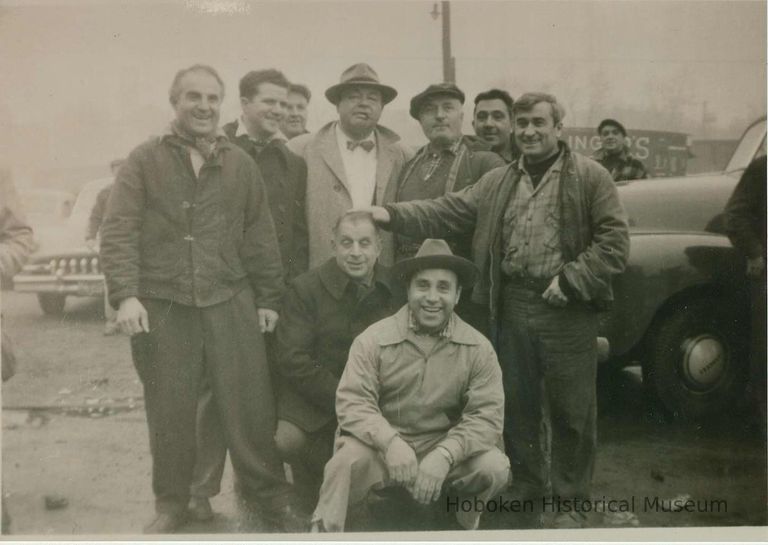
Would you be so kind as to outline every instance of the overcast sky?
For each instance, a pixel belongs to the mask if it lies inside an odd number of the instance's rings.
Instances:
[[[222,122],[238,115],[237,80],[250,69],[280,67],[290,79],[307,84],[314,91],[309,128],[314,129],[332,118],[335,112],[322,93],[337,81],[342,70],[354,62],[367,61],[378,71],[382,81],[397,88],[400,96],[386,108],[383,120],[409,138],[418,137],[420,128],[405,115],[410,97],[442,77],[440,22],[430,16],[433,2],[246,2],[241,0],[154,2],[0,2],[0,127],[0,159],[15,166],[100,164],[121,155],[167,123],[172,114],[167,102],[168,86],[176,69],[199,61],[217,67],[228,86]],[[527,90],[547,90],[556,94],[567,107],[566,125],[590,125],[619,111],[634,128],[732,133],[752,118],[765,112],[766,80],[766,15],[764,2],[634,2],[453,2],[452,7],[453,54],[456,58],[458,83],[470,98],[490,86],[505,86],[514,97]],[[704,109],[711,115],[702,126]]]

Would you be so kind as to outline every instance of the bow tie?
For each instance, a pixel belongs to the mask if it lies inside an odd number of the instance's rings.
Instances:
[[[347,146],[348,150],[353,151],[358,147],[360,147],[367,152],[369,152],[375,147],[375,143],[369,139],[365,141],[347,141]]]

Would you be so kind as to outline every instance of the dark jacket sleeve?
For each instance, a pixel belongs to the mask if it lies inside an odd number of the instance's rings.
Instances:
[[[110,185],[102,189],[98,194],[95,202],[90,214],[85,237],[87,240],[96,238],[104,219],[107,204],[112,185]]]
[[[582,301],[592,301],[601,294],[609,291],[612,276],[623,271],[629,256],[629,236],[627,216],[619,198],[615,184],[610,173],[593,161],[592,166],[588,165],[583,176],[589,183],[587,190],[587,219],[592,238],[585,249],[563,267],[562,273],[567,281],[568,286],[576,292]],[[572,293],[566,287],[566,294]]]
[[[449,193],[435,199],[410,201],[384,205],[390,215],[390,222],[385,228],[397,233],[413,237],[430,238],[444,238],[472,232],[475,226],[476,218],[480,200],[486,188],[488,173],[476,183],[458,192]]]
[[[763,231],[765,218],[759,217],[765,213],[766,186],[766,156],[755,160],[748,166],[734,190],[726,206],[725,213],[725,219],[726,231],[732,244],[750,258],[755,258],[765,255],[765,232],[761,232],[761,224]]]
[[[245,218],[243,240],[240,252],[241,262],[246,272],[255,295],[256,307],[267,308],[278,311],[280,307],[280,300],[283,290],[283,270],[280,251],[273,221],[269,207],[266,189],[260,172],[254,162],[249,160],[245,164],[243,174],[247,177],[248,193],[245,211]]]
[[[316,342],[316,326],[314,318],[317,314],[310,294],[291,285],[283,299],[280,318],[275,331],[277,372],[286,379],[286,383],[305,396],[308,401],[327,411],[334,411],[336,390],[338,386],[338,379],[320,362],[316,361],[314,354]]]
[[[297,173],[296,193],[294,201],[295,210],[294,213],[294,246],[293,253],[295,260],[293,274],[295,276],[307,271],[309,266],[309,247],[305,205],[307,181],[307,167],[303,158],[295,157]]]
[[[139,241],[145,206],[146,181],[141,159],[143,152],[140,146],[131,153],[119,171],[106,205],[106,214],[101,229],[100,260],[102,269],[106,278],[110,302],[116,309],[122,300],[131,297],[137,297],[139,292],[139,278],[140,254]]]
[[[10,173],[6,171],[0,171],[0,275],[10,278],[19,271],[29,255],[34,249],[35,245],[32,230],[27,223],[10,177]]]

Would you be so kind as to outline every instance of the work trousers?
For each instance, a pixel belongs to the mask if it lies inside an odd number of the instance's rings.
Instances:
[[[291,501],[292,490],[283,475],[281,462],[274,443],[275,411],[265,350],[251,289],[246,288],[226,302],[203,308],[192,307],[155,299],[140,300],[148,312],[150,332],[136,335],[130,339],[134,362],[143,385],[153,464],[152,478],[157,513],[181,513],[188,503],[196,454],[196,419],[201,383],[205,372],[210,379],[213,402],[238,481],[243,490],[266,506],[278,509]]]
[[[197,414],[196,447],[196,456],[190,493],[193,496],[210,498],[218,494],[226,462],[227,446],[214,401],[210,378],[206,376],[202,382],[202,387],[198,401]]]
[[[547,491],[547,485],[551,481],[552,494],[567,498],[589,498],[596,451],[596,419],[597,413],[596,390],[598,318],[595,312],[579,303],[569,303],[564,309],[551,306],[541,298],[541,291],[506,283],[503,289],[502,309],[499,333],[499,353],[505,396],[505,444],[515,478],[514,491],[525,499],[540,499]]]
[[[313,522],[321,521],[327,532],[344,532],[348,507],[362,500],[372,488],[381,488],[388,485],[388,473],[383,456],[376,450],[352,436],[342,436],[337,440],[335,453],[326,466],[318,504],[313,515]],[[461,503],[468,498],[473,505],[479,505],[496,496],[506,487],[509,474],[509,461],[499,449],[492,449],[467,459],[453,467],[447,475],[444,486],[457,493],[457,501]],[[482,511],[473,509],[467,511],[456,509],[456,519],[464,529],[477,529]]]

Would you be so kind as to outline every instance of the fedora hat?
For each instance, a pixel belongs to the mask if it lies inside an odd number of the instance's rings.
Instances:
[[[365,63],[357,63],[346,69],[342,74],[339,83],[328,88],[325,92],[325,96],[332,104],[337,105],[340,99],[341,92],[346,88],[352,86],[368,86],[380,90],[382,97],[382,103],[386,104],[392,101],[397,95],[397,91],[392,87],[380,83],[378,75],[372,67]]]
[[[450,96],[459,100],[461,104],[464,104],[465,96],[463,92],[454,84],[446,81],[445,83],[431,84],[423,91],[415,96],[411,99],[409,113],[414,119],[418,120],[422,107],[427,99],[433,96],[440,95]]]
[[[478,275],[478,269],[472,262],[462,257],[454,255],[444,239],[425,239],[415,256],[396,263],[393,267],[394,274],[405,281],[418,271],[429,269],[447,269],[456,273],[461,286],[466,289],[474,285]]]

